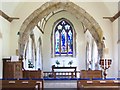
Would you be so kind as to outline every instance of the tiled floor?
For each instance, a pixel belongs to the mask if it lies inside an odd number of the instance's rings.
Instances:
[[[44,84],[44,88],[48,89],[48,88],[52,90],[52,89],[56,90],[60,89],[64,90],[62,89],[67,90],[77,90],[77,81],[75,80],[45,80]]]

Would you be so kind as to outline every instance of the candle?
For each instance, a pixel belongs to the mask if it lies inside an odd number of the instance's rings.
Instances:
[[[104,60],[104,70],[105,68],[105,58]]]
[[[106,66],[108,69],[108,59],[106,59],[107,63],[106,61],[107,64]]]

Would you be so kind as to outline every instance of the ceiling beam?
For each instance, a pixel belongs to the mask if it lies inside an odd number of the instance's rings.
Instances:
[[[120,42],[120,40],[118,40],[117,43],[118,45]]]
[[[20,19],[16,17],[10,17],[2,11],[0,9],[0,15],[4,18],[10,22],[11,22],[15,19]]]
[[[103,17],[103,19],[108,19],[112,22],[116,20],[120,15],[120,11],[112,17]]]

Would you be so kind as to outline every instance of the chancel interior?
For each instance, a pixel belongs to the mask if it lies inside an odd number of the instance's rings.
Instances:
[[[8,2],[4,1],[0,2],[1,7],[0,8],[0,54],[0,88],[3,90],[42,90],[51,88],[55,90],[59,88],[66,89],[91,90],[97,90],[95,89],[106,90],[110,89],[113,90],[120,90],[120,32],[119,28],[120,20],[119,18],[120,14],[120,6],[118,0],[111,2],[105,1],[107,2],[92,2],[92,0],[88,2],[76,2],[72,0],[68,1],[60,1],[52,0],[47,2]]]

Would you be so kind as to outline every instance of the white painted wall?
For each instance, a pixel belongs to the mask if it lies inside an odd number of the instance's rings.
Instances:
[[[2,68],[3,64],[2,63],[2,59],[3,57],[7,57],[10,56],[10,23],[4,19],[0,16],[0,32],[2,36],[1,38],[0,36],[0,78],[2,78]]]
[[[2,78],[2,36],[0,37],[0,78]],[[0,30],[0,33],[1,33],[1,30]],[[1,34],[2,35],[2,34]]]
[[[20,19],[12,21],[11,26],[11,44],[12,42],[11,47],[11,52],[12,50],[11,55],[15,55],[16,48],[17,50],[18,48],[18,39],[19,35],[18,37],[17,32],[19,31],[22,24],[28,16],[34,12],[34,10],[38,9],[43,3],[44,2],[23,2],[19,3],[19,5],[15,8],[14,12],[14,16],[20,18]]]
[[[120,65],[118,62],[118,58],[119,60],[118,55],[118,43],[117,45],[118,37],[118,20],[115,20],[112,25],[113,25],[113,40],[114,38],[113,43],[113,54],[114,58],[113,56],[113,60],[112,64],[113,62],[112,66],[114,71],[116,70],[118,70],[118,66]],[[115,73],[117,78],[118,76],[118,72],[116,72],[118,71],[114,72],[114,75],[112,72],[111,75],[112,73],[114,76]],[[119,68],[119,70],[120,70],[120,69]]]
[[[119,67],[120,64],[120,55],[118,57],[118,68],[119,66],[118,72],[118,76],[120,79],[120,65]],[[118,54],[120,54],[120,43],[118,45]]]
[[[1,17],[0,18],[1,24],[0,22],[1,27],[2,39],[2,46],[3,44],[2,51],[2,55],[3,57],[11,55],[10,54],[10,32],[11,26],[10,28],[10,23]]]
[[[119,41],[118,46],[118,66],[119,68],[118,70],[119,74],[118,72],[119,79],[120,77],[120,42]],[[120,16],[118,19],[118,24],[116,25],[119,25],[117,31],[118,29],[118,41],[119,39],[120,40],[120,26],[119,23],[120,25]],[[120,2],[119,0],[118,6],[118,10],[120,10]]]
[[[1,74],[3,74],[2,69],[3,71],[3,63],[2,59],[3,57],[7,57],[10,56],[10,34],[11,26],[10,22],[9,22],[2,17],[0,15],[0,35],[1,33],[0,38],[0,77],[1,79],[3,75]],[[5,4],[1,3],[0,4],[0,9],[5,12],[7,12],[10,10],[7,11],[5,8],[7,4],[3,3]]]
[[[118,77],[118,71],[120,70],[119,65],[120,65],[119,59],[120,59],[120,57],[119,57],[119,44],[117,43],[119,39],[119,37],[120,35],[118,34],[120,32],[118,31],[119,30],[119,23],[118,23],[118,19],[117,19],[112,23],[112,35],[113,35],[113,44],[112,44],[112,47],[113,47],[113,60],[112,60],[112,67],[111,67],[113,72],[110,71],[110,69],[109,69],[109,72],[111,76],[115,76],[115,77]],[[116,7],[114,7],[114,10],[116,10],[115,15],[117,12],[118,11],[118,3],[112,3],[117,6]],[[108,3],[109,6],[111,3]],[[113,73],[113,72],[115,72]]]

